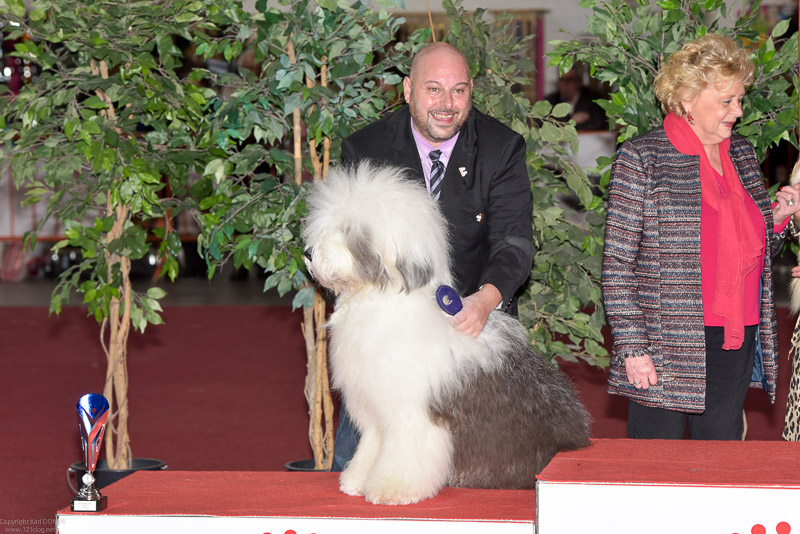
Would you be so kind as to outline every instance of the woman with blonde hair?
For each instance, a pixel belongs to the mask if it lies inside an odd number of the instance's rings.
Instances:
[[[742,409],[748,387],[762,387],[774,403],[777,373],[777,333],[771,274],[771,256],[780,249],[790,216],[800,209],[800,189],[787,186],[777,192],[777,203],[772,205],[765,187],[755,149],[747,140],[732,131],[741,114],[745,88],[753,82],[753,65],[746,52],[728,37],[711,34],[692,40],[668,58],[655,80],[655,93],[666,115],[663,125],[623,144],[616,155],[611,174],[602,279],[604,303],[614,342],[607,391],[629,397],[628,434],[631,438],[658,439],[682,439],[688,426],[692,439],[734,440],[743,437]]]

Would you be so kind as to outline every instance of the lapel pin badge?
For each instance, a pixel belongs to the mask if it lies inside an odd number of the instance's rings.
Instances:
[[[483,218],[484,218],[484,214],[482,213],[480,213],[476,215],[476,221],[478,222],[482,222]]]
[[[468,173],[468,172],[465,167],[459,167],[458,169],[462,177],[466,176]]]

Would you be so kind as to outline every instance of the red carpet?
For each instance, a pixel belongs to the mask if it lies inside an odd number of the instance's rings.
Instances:
[[[302,392],[305,373],[305,352],[300,330],[300,316],[280,307],[175,307],[164,312],[165,326],[149,327],[144,335],[131,334],[129,352],[130,396],[132,449],[136,457],[159,458],[176,470],[280,471],[287,461],[311,456],[307,438],[307,408]],[[0,519],[53,519],[55,511],[68,504],[71,497],[66,481],[66,467],[82,458],[75,406],[81,395],[91,392],[102,393],[105,364],[99,341],[99,326],[79,308],[66,308],[60,318],[48,318],[46,308],[0,308],[1,341],[0,384],[4,400],[0,408],[4,438],[1,450],[3,497],[0,501]]]
[[[800,487],[800,444],[781,441],[761,442],[702,441],[686,440],[616,440],[597,440],[588,448],[563,453],[553,460],[541,474],[540,479],[551,482],[619,484],[662,484],[747,487],[751,486]]]
[[[800,443],[779,441],[732,441],[720,442],[677,440],[615,440],[598,440],[586,449],[559,454],[540,474],[537,489],[537,533],[544,534],[598,532],[664,534],[687,533],[750,534],[787,534],[798,531],[800,522]],[[575,503],[580,503],[580,513],[575,513]]]
[[[305,370],[305,353],[299,325],[301,316],[283,307],[171,307],[164,312],[165,324],[131,336],[129,358],[132,449],[136,457],[162,459],[174,471],[281,471],[285,462],[311,457],[307,437],[307,407],[302,393]],[[52,521],[56,511],[68,505],[71,496],[66,483],[67,466],[82,459],[75,409],[76,401],[85,393],[102,391],[105,363],[98,339],[100,327],[79,308],[66,308],[60,318],[48,317],[46,308],[0,308],[0,387],[4,396],[0,411],[4,438],[1,450],[3,497],[0,501],[0,533],[12,519]],[[587,366],[570,364],[563,367],[572,375],[584,401],[594,418],[593,435],[599,438],[625,437],[626,400],[605,394],[604,372]],[[792,325],[783,311],[781,317],[782,376],[777,405],[769,405],[763,392],[753,389],[748,398],[749,440],[780,440],[789,369],[785,354]]]
[[[361,497],[348,496],[338,491],[337,473],[238,472],[234,473],[206,472],[185,472],[168,470],[161,472],[138,472],[103,491],[110,501],[103,514],[139,515],[286,516],[292,517],[365,518],[425,518],[442,519],[459,518],[475,520],[510,520],[533,521],[535,517],[535,494],[533,490],[479,490],[459,488],[444,488],[436,498],[405,506],[378,506],[368,503]],[[60,513],[70,513],[68,507]]]
[[[349,497],[337,491],[336,473],[180,471],[139,472],[104,490],[110,504],[101,514],[76,514],[61,509],[58,524],[61,534],[137,533],[146,530],[154,534],[190,531],[204,534],[265,532],[349,534],[383,532],[410,532],[452,534],[496,532],[531,533],[534,521],[541,534],[583,532],[639,533],[648,522],[647,531],[655,534],[681,532],[764,532],[755,526],[784,525],[769,531],[787,534],[794,525],[800,525],[800,508],[796,507],[800,491],[800,449],[795,443],[746,441],[742,442],[664,441],[615,439],[595,441],[587,448],[558,455],[542,473],[537,491],[444,489],[434,498],[410,506],[373,506],[360,497]],[[608,513],[608,502],[624,502],[624,513]],[[703,503],[678,513],[689,502]],[[581,503],[581,513],[575,514],[575,502]]]

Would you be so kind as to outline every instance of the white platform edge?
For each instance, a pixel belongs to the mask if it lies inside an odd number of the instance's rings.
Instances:
[[[288,530],[299,534],[407,534],[411,532],[415,534],[529,534],[535,533],[535,524],[529,521],[456,521],[413,519],[306,518],[191,516],[149,516],[82,514],[56,514],[56,530],[57,534],[171,534],[178,532],[191,532],[195,534],[285,534]]]
[[[752,487],[626,484],[555,483],[540,480],[537,485],[537,534],[578,534],[587,533],[642,534],[708,533],[721,534],[749,534],[753,526],[759,524],[765,527],[766,532],[775,534],[778,523],[784,522],[791,526],[791,532],[800,532],[800,487]]]

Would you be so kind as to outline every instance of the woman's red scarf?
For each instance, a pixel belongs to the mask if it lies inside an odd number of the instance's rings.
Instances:
[[[717,267],[714,300],[711,311],[724,319],[724,342],[722,348],[726,350],[735,350],[741,348],[744,336],[744,304],[745,300],[744,281],[746,276],[759,266],[763,253],[765,244],[759,237],[746,215],[744,205],[746,193],[739,180],[738,174],[729,156],[730,139],[725,139],[718,145],[723,171],[722,180],[710,164],[704,148],[697,136],[685,120],[671,113],[665,118],[664,127],[669,140],[680,153],[700,156],[701,198],[719,213],[718,243],[705,245],[716,247]]]

